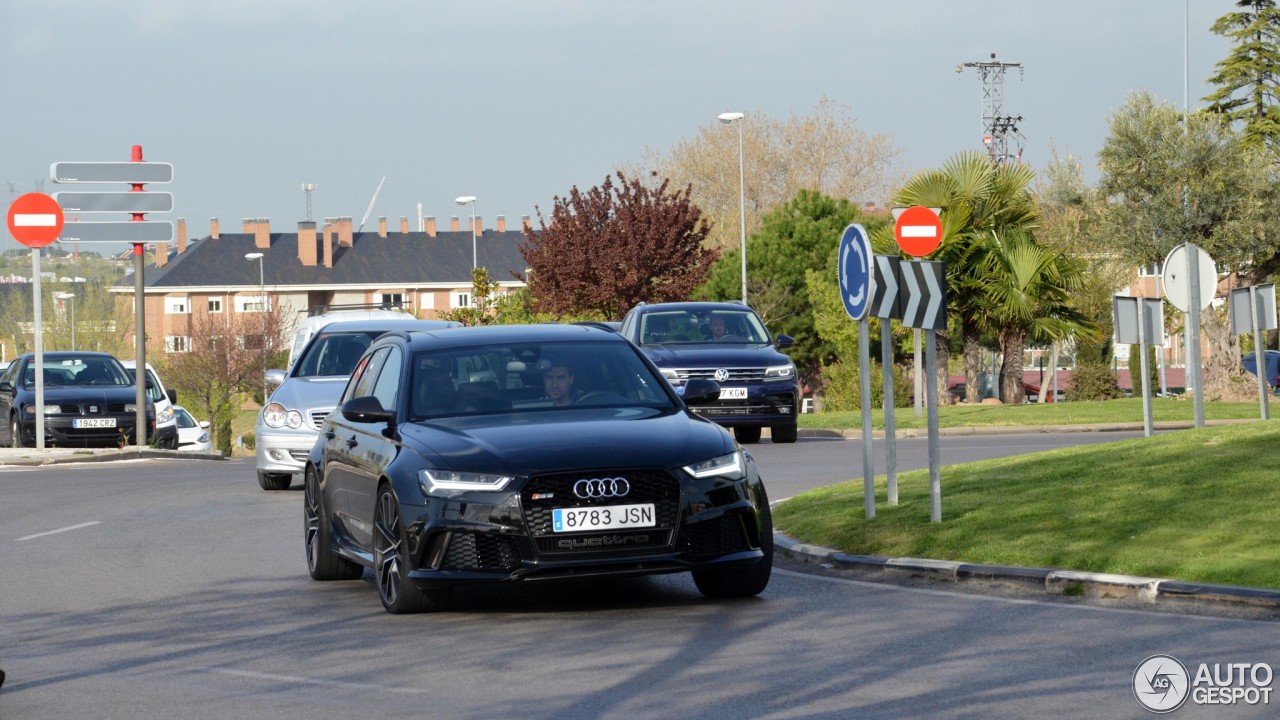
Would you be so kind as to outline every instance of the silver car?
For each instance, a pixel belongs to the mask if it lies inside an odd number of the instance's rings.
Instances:
[[[257,421],[255,438],[258,482],[264,490],[284,490],[290,486],[294,475],[301,474],[324,420],[334,408],[356,364],[366,348],[379,336],[389,331],[432,330],[461,325],[452,321],[400,319],[370,319],[329,323],[316,332],[302,350],[290,370],[268,370],[266,378],[270,384],[279,385],[261,411]]]

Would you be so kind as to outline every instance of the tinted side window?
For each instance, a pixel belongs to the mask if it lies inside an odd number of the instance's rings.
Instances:
[[[403,355],[399,347],[391,347],[386,355],[371,394],[379,400],[383,408],[394,412],[397,408],[397,400],[400,384],[400,377],[403,364]]]
[[[363,397],[373,395],[374,389],[379,372],[388,354],[388,348],[382,348],[370,355],[361,377],[355,381],[352,397]]]
[[[373,355],[363,357],[359,362],[354,369],[341,398],[340,404],[345,402],[355,397],[360,397],[357,390],[361,383],[365,381]],[[376,377],[376,367],[373,371]]]

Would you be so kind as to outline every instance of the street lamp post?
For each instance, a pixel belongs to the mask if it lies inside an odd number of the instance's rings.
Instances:
[[[75,352],[76,346],[76,331],[75,308],[75,294],[71,292],[59,292],[54,294],[55,298],[70,302],[71,328],[71,350]]]
[[[259,310],[262,321],[262,361],[263,405],[265,405],[268,397],[268,389],[266,381],[266,374],[268,361],[267,354],[267,329],[266,304],[263,263],[264,254],[260,252],[251,252],[244,255],[247,260],[257,260],[259,267]]]
[[[743,304],[747,303],[747,272],[745,222],[745,180],[743,142],[743,125],[745,116],[744,112],[728,112],[718,115],[719,122],[727,124],[736,121],[738,125],[739,143],[740,197],[741,266],[742,296]]]
[[[473,271],[478,267],[476,245],[475,203],[477,199],[476,196],[461,196],[456,198],[457,205],[465,205],[469,203],[471,206],[471,225],[473,252]]]

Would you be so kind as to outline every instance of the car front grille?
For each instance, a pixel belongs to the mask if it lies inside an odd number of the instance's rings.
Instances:
[[[728,373],[728,378],[722,382],[763,382],[765,378],[765,368],[725,368]],[[715,380],[715,374],[718,368],[679,368],[674,370],[678,379],[685,380],[698,378]]]
[[[725,417],[730,416],[786,415],[791,415],[791,405],[778,405],[773,403],[756,400],[738,400],[736,401],[719,401],[706,405],[701,405],[690,408],[694,413],[703,416]]]
[[[462,533],[452,533],[439,569],[446,570],[511,570],[519,564],[519,555],[513,539],[492,534]]]
[[[309,457],[309,450],[289,450],[289,455],[293,460],[304,463],[308,461]]]
[[[598,469],[573,473],[539,476],[532,477],[521,490],[521,502],[526,525],[535,542],[538,552],[544,554],[624,551],[628,550],[669,547],[673,541],[673,531],[678,521],[680,494],[680,481],[662,469],[627,470],[613,469]],[[593,507],[653,503],[655,511],[655,527],[583,533],[555,533],[552,529],[552,509],[562,508]],[[583,478],[622,477],[628,481],[630,489],[624,497],[586,500],[575,496],[573,485]],[[573,539],[581,542],[562,542]]]
[[[321,409],[314,409],[310,411],[309,416],[312,426],[316,429],[320,429],[328,416],[335,408],[323,408]]]

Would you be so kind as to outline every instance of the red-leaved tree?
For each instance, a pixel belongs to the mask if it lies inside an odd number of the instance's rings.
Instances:
[[[535,311],[564,315],[600,314],[606,319],[618,319],[636,303],[687,300],[692,290],[704,282],[719,252],[703,245],[710,229],[698,207],[690,202],[690,188],[670,193],[667,180],[653,188],[617,172],[617,185],[608,175],[602,184],[582,193],[575,185],[567,198],[556,197],[550,219],[538,209],[539,229],[525,228],[526,243],[520,249],[530,269],[529,286]]]

